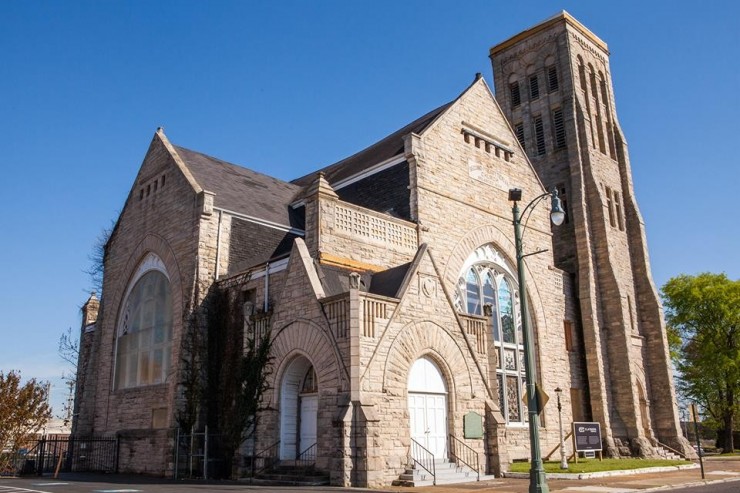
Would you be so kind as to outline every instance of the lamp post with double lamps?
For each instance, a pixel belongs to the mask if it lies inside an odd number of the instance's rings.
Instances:
[[[525,254],[522,246],[522,234],[526,229],[527,222],[534,208],[545,198],[550,197],[551,201],[550,219],[554,225],[558,226],[564,221],[565,215],[556,189],[542,194],[535,198],[520,212],[518,203],[522,197],[522,189],[510,189],[508,199],[514,203],[512,207],[519,289],[520,317],[524,336],[525,364],[531,457],[529,493],[549,493],[549,488],[547,484],[542,459],[539,440],[539,422],[540,404],[537,397],[536,386],[536,374],[534,356],[534,342],[527,316],[527,303],[524,264],[525,257],[545,252],[547,250],[540,250]]]

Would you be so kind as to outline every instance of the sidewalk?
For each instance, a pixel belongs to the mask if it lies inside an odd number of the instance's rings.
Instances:
[[[702,484],[720,481],[738,481],[738,490],[740,490],[740,457],[726,459],[710,458],[704,462],[705,477],[703,481],[698,463],[696,468],[670,471],[634,473],[623,475],[583,479],[548,479],[548,485],[551,492],[555,491],[587,493],[616,493],[621,491],[663,489]],[[496,493],[528,493],[529,479],[502,478],[493,480],[453,485],[445,485],[429,487],[407,488],[395,488],[388,491],[406,491],[436,493],[487,492]]]

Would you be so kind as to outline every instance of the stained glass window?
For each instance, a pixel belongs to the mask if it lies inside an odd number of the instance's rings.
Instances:
[[[170,359],[172,335],[172,312],[169,280],[161,271],[150,270],[137,279],[133,287],[129,292],[123,305],[116,348],[116,388],[127,388],[160,383],[164,382],[170,367]]]
[[[515,279],[515,272],[491,244],[479,248],[470,256],[460,277],[455,295],[456,306],[459,311],[474,315],[482,315],[484,306],[490,307],[494,353],[497,357],[497,383],[500,408],[508,423],[525,423],[527,419],[526,407],[522,401],[522,394],[525,382],[524,345],[521,321],[519,315],[519,306],[518,289]]]
[[[480,299],[480,293],[479,278],[474,269],[472,267],[468,272],[466,280],[466,286],[467,312],[472,314],[481,315],[482,313]]]

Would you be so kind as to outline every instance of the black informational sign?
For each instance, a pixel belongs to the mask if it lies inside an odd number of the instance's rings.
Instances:
[[[600,423],[586,422],[573,422],[573,433],[576,452],[595,451],[602,451],[602,443],[600,427]]]

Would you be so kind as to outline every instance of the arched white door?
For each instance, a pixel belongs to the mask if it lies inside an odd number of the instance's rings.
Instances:
[[[441,372],[431,359],[424,357],[414,362],[409,373],[408,386],[408,403],[411,437],[432,453],[437,458],[447,458],[447,390]]]
[[[286,370],[281,383],[280,412],[280,459],[285,460],[292,460],[297,458],[299,454],[315,444],[317,440],[318,391],[316,376],[313,366],[307,358],[300,356],[293,360]]]

